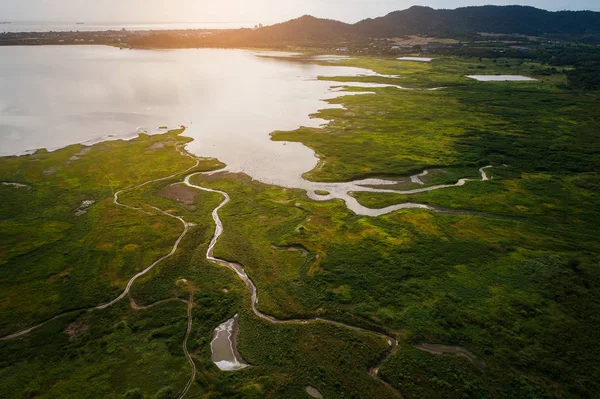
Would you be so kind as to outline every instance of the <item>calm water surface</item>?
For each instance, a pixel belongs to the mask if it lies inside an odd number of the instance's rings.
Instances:
[[[260,57],[251,52],[238,50],[203,50],[133,51],[101,46],[46,46],[42,47],[0,47],[0,155],[18,154],[41,148],[54,149],[75,143],[102,140],[108,136],[131,137],[141,130],[155,131],[161,125],[175,127],[183,124],[189,126],[188,134],[196,140],[187,148],[197,155],[218,158],[227,164],[232,171],[242,171],[265,182],[281,183],[312,169],[317,161],[312,151],[300,144],[269,141],[269,133],[276,130],[292,130],[301,125],[317,126],[324,121],[308,119],[308,115],[328,106],[322,99],[340,95],[330,90],[332,83],[316,80],[317,76],[359,75],[370,72],[362,69],[331,66],[327,67]]]
[[[39,148],[55,149],[76,143],[92,143],[104,140],[135,137],[139,131],[157,132],[159,126],[189,126],[185,134],[195,139],[186,149],[199,156],[217,158],[226,164],[230,172],[242,172],[264,183],[305,189],[313,199],[324,200],[340,197],[356,213],[377,215],[358,204],[347,192],[366,190],[355,184],[325,184],[308,182],[300,176],[316,166],[318,160],[312,150],[299,143],[272,142],[269,134],[276,130],[292,130],[302,126],[318,127],[326,121],[308,118],[319,109],[337,107],[322,100],[347,95],[335,87],[341,84],[319,80],[318,76],[351,76],[374,75],[372,71],[356,68],[318,65],[293,61],[290,57],[278,59],[243,50],[204,50],[134,51],[101,46],[46,46],[42,47],[0,47],[0,155],[23,154]],[[324,197],[315,196],[314,190],[327,190],[332,194]],[[385,85],[352,83],[352,85],[367,88]]]

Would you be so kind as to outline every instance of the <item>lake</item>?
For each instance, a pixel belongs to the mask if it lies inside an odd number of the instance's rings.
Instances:
[[[347,192],[358,188],[350,184],[313,184],[302,179],[301,175],[315,167],[318,161],[313,151],[299,143],[274,142],[270,140],[270,133],[276,130],[292,130],[302,126],[317,127],[326,122],[308,117],[320,109],[338,107],[322,100],[346,95],[333,87],[341,84],[316,79],[320,76],[352,76],[375,75],[372,71],[335,65],[323,66],[294,60],[290,53],[279,59],[270,52],[264,54],[241,50],[197,49],[177,50],[124,50],[102,46],[44,46],[40,47],[0,47],[0,155],[24,154],[39,148],[55,149],[76,143],[92,143],[104,140],[136,137],[140,131],[159,132],[159,126],[189,126],[185,134],[195,139],[186,149],[199,156],[217,158],[226,164],[230,172],[243,172],[262,182],[287,187],[329,191],[333,194],[320,200],[342,197],[357,214],[365,211]],[[351,83],[364,88],[386,86],[374,84]]]
[[[353,68],[327,67],[260,57],[253,52],[237,50],[210,50],[131,51],[101,46],[48,46],[44,47],[0,47],[0,155],[13,155],[40,148],[54,149],[75,143],[107,139],[109,135],[120,137],[130,137],[140,130],[155,131],[161,125],[190,127],[187,134],[197,140],[188,148],[198,155],[217,157],[235,169],[249,168],[234,161],[240,158],[254,158],[252,162],[264,162],[267,157],[288,157],[299,151],[298,145],[268,142],[269,133],[275,130],[290,130],[302,125],[318,126],[323,121],[311,121],[307,115],[327,106],[321,99],[335,95],[329,90],[331,83],[316,80],[318,75],[345,76],[362,74],[369,71]],[[293,159],[309,169],[315,165],[314,157],[305,153],[303,159]]]

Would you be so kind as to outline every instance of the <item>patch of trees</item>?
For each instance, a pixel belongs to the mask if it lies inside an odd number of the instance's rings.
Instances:
[[[587,90],[600,90],[600,64],[595,66],[591,66],[581,67],[571,71],[565,72],[568,80],[568,86],[574,89]]]

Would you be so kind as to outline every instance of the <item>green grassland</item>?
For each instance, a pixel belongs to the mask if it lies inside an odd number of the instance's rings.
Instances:
[[[185,358],[182,347],[187,320],[186,305],[174,299],[193,299],[193,328],[188,345],[198,369],[188,398],[208,397],[305,398],[305,386],[315,386],[328,396],[342,395],[369,398],[394,397],[390,390],[366,372],[388,352],[388,344],[379,336],[317,322],[306,325],[273,325],[252,315],[245,285],[230,271],[206,261],[205,255],[214,227],[210,212],[222,201],[220,195],[197,191],[173,191],[173,184],[181,181],[194,162],[176,151],[176,147],[189,141],[174,131],[162,135],[141,137],[136,140],[102,143],[81,154],[81,146],[73,146],[51,153],[41,151],[32,156],[4,158],[2,162],[2,181],[25,183],[31,188],[3,186],[2,223],[15,226],[13,236],[3,230],[3,278],[2,333],[7,334],[43,321],[55,315],[104,303],[116,297],[133,274],[168,252],[182,229],[180,222],[156,212],[147,214],[113,205],[112,197],[115,191],[174,174],[178,176],[121,193],[120,202],[151,212],[155,206],[183,217],[194,225],[181,243],[179,250],[138,281],[132,288],[132,296],[139,305],[149,305],[169,299],[144,310],[131,310],[125,300],[106,310],[72,312],[53,320],[31,333],[17,339],[0,342],[0,398],[8,398],[166,398],[177,397],[189,378],[190,367]],[[221,373],[211,361],[210,346],[213,329],[236,313],[240,314],[239,349],[252,367],[238,373]],[[206,159],[190,172],[217,169],[224,166],[215,160]],[[95,204],[82,216],[73,215],[83,200],[96,200]],[[47,225],[60,223],[65,227],[52,240]],[[13,249],[24,240],[30,241],[29,246]],[[64,264],[73,265],[64,273]],[[61,272],[59,280],[51,277]],[[78,159],[69,159],[79,152]]]
[[[319,181],[345,181],[364,176],[401,176],[422,170],[426,167],[450,167],[483,166],[490,163],[501,165],[510,161],[511,165],[523,171],[591,171],[598,168],[598,121],[600,117],[596,95],[561,90],[556,86],[555,75],[538,77],[539,82],[477,82],[462,76],[473,72],[473,62],[453,58],[434,60],[431,64],[388,60],[361,59],[350,61],[361,67],[373,68],[379,73],[404,76],[399,79],[376,77],[363,77],[364,82],[401,84],[410,87],[446,87],[439,91],[401,90],[394,88],[368,89],[375,95],[351,96],[330,101],[336,104],[343,104],[346,109],[330,109],[318,112],[314,116],[332,121],[323,129],[302,128],[296,131],[273,133],[274,140],[299,141],[314,149],[322,160],[319,167],[307,173],[306,178]],[[526,64],[509,68],[490,61],[481,61],[489,67],[477,73],[529,74],[531,68]],[[350,77],[337,80],[349,81]]]
[[[134,273],[141,270],[172,246],[179,229],[164,216],[146,219],[137,217],[135,211],[115,207],[111,200],[114,192],[195,165],[191,159],[181,157],[173,145],[160,149],[150,149],[154,144],[165,140],[182,144],[186,141],[174,132],[164,137],[144,137],[133,142],[107,142],[88,148],[76,145],[51,153],[42,150],[31,156],[3,158],[0,164],[0,181],[17,182],[29,185],[30,189],[1,186],[0,225],[0,285],[0,334],[6,334],[42,321],[58,313],[97,305],[116,297]],[[96,202],[84,215],[75,216],[78,209],[86,199]]]
[[[259,290],[259,309],[282,318],[319,316],[390,333],[407,343],[435,342],[462,345],[485,357],[490,367],[486,374],[449,355],[437,357],[414,350],[401,351],[382,366],[382,375],[410,397],[459,397],[473,394],[471,385],[475,384],[482,397],[529,397],[530,392],[538,392],[533,397],[585,397],[598,389],[594,382],[599,370],[594,359],[600,349],[593,335],[599,320],[593,315],[598,309],[598,246],[595,231],[581,226],[574,227],[493,215],[486,216],[437,214],[426,211],[403,211],[375,219],[355,216],[338,201],[317,203],[308,200],[299,191],[270,187],[236,175],[220,177],[211,183],[198,178],[198,182],[232,193],[232,203],[221,212],[226,231],[216,250],[216,256],[244,264]],[[445,371],[438,383],[420,384],[420,378],[431,379],[433,375],[421,376],[427,368],[421,362],[433,363]],[[469,383],[458,387],[451,371],[457,365],[471,375]],[[415,370],[394,367],[402,362],[408,362]],[[291,251],[287,247],[304,248],[307,252]]]
[[[392,333],[408,344],[431,342],[462,345],[485,357],[489,366],[485,373],[457,357],[426,354],[406,346],[384,364],[380,374],[409,397],[597,397],[600,344],[593,334],[600,327],[598,285],[600,274],[598,170],[600,135],[596,95],[560,89],[558,77],[541,75],[538,83],[482,83],[460,77],[476,69],[482,73],[535,73],[539,65],[448,59],[426,64],[360,59],[345,63],[374,69],[383,74],[400,74],[414,87],[446,86],[440,91],[401,91],[391,88],[373,90],[378,94],[331,100],[347,108],[322,111],[314,115],[332,121],[325,129],[302,128],[293,132],[276,132],[273,139],[301,142],[316,150],[322,163],[305,177],[322,181],[345,181],[367,176],[403,177],[427,168],[440,168],[447,173],[431,176],[426,184],[454,183],[461,177],[476,178],[478,167],[491,164],[490,181],[414,195],[355,193],[362,204],[377,208],[404,202],[422,202],[450,212],[402,211],[375,219],[355,217],[339,202],[316,203],[306,200],[301,192],[264,186],[238,175],[203,183],[232,193],[232,203],[221,212],[227,231],[215,250],[218,256],[244,264],[259,289],[259,308],[281,318],[321,316]],[[364,82],[399,83],[395,79],[365,76]],[[306,252],[282,249],[303,248]]]
[[[197,175],[192,182],[228,192],[232,200],[219,213],[226,229],[215,249],[215,256],[242,264],[258,289],[260,310],[281,319],[319,317],[393,335],[401,344],[382,364],[378,374],[407,398],[592,398],[600,395],[600,316],[599,172],[600,114],[596,95],[563,89],[559,75],[547,75],[541,65],[508,60],[469,60],[449,57],[426,64],[363,57],[342,62],[405,78],[364,77],[363,81],[400,84],[410,87],[446,87],[439,91],[375,89],[375,95],[349,96],[334,100],[346,108],[325,110],[314,115],[332,121],[326,128],[274,133],[273,139],[303,142],[317,152],[322,162],[306,176],[319,181],[346,181],[366,176],[392,176],[401,179],[429,168],[437,170],[423,179],[427,185],[455,183],[460,177],[478,178],[477,168],[491,164],[490,181],[470,181],[466,185],[413,195],[354,193],[362,204],[376,208],[409,201],[428,204],[443,211],[405,210],[374,218],[356,216],[341,201],[313,202],[302,191],[265,185],[240,174]],[[321,322],[276,325],[253,316],[246,287],[231,271],[206,261],[205,254],[214,228],[211,213],[223,197],[178,185],[184,174],[122,193],[121,202],[142,208],[151,215],[113,205],[113,192],[153,179],[183,172],[195,164],[175,149],[189,140],[175,132],[99,144],[83,155],[81,146],[0,160],[0,181],[24,183],[31,188],[0,187],[0,335],[8,334],[66,311],[98,305],[117,296],[131,276],[168,252],[183,229],[180,222],[154,211],[155,206],[194,224],[177,252],[135,283],[130,294],[140,306],[170,298],[193,300],[193,328],[188,344],[198,370],[188,398],[306,398],[305,386],[314,386],[328,398],[389,398],[394,392],[366,372],[386,356],[389,347],[380,336]],[[173,300],[136,312],[124,301],[107,310],[68,314],[19,339],[0,342],[0,398],[177,397],[191,371],[182,350],[186,321],[186,304]],[[239,352],[252,367],[234,373],[220,372],[210,359],[210,342],[214,328],[235,314],[240,314]],[[414,347],[423,343],[459,345],[482,357],[488,366],[481,368],[459,356],[429,354]],[[481,83],[462,77],[471,73],[517,73],[541,77],[537,83]],[[223,166],[218,161],[203,159],[197,171],[215,170]],[[97,201],[83,216],[74,215],[84,200]],[[410,183],[400,183],[403,190],[416,187]]]

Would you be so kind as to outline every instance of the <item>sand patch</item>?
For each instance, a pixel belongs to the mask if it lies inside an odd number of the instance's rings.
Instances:
[[[156,150],[165,148],[168,145],[172,143],[168,142],[156,142],[147,148],[147,150]]]
[[[22,188],[29,189],[32,187],[30,186],[25,184],[8,182],[2,182],[1,184],[5,186],[7,186],[17,188]]]
[[[307,386],[305,390],[306,390],[306,392],[310,397],[315,398],[322,399],[323,397],[323,395],[315,388],[311,386]]]
[[[69,340],[72,341],[89,330],[90,326],[89,322],[83,321],[75,321],[67,326],[64,331],[69,337]]]
[[[78,160],[83,156],[89,152],[91,151],[92,147],[85,147],[80,151],[69,158],[69,161],[74,161]],[[67,164],[70,164],[70,162],[67,162]]]
[[[76,210],[75,215],[76,216],[81,216],[85,214],[91,206],[95,204],[95,201],[91,200],[87,200],[83,201],[79,208]]]
[[[199,195],[199,191],[177,184],[174,185],[171,185],[162,190],[160,194],[161,197],[174,200],[180,203],[189,207],[193,206],[195,202],[195,198]]]

